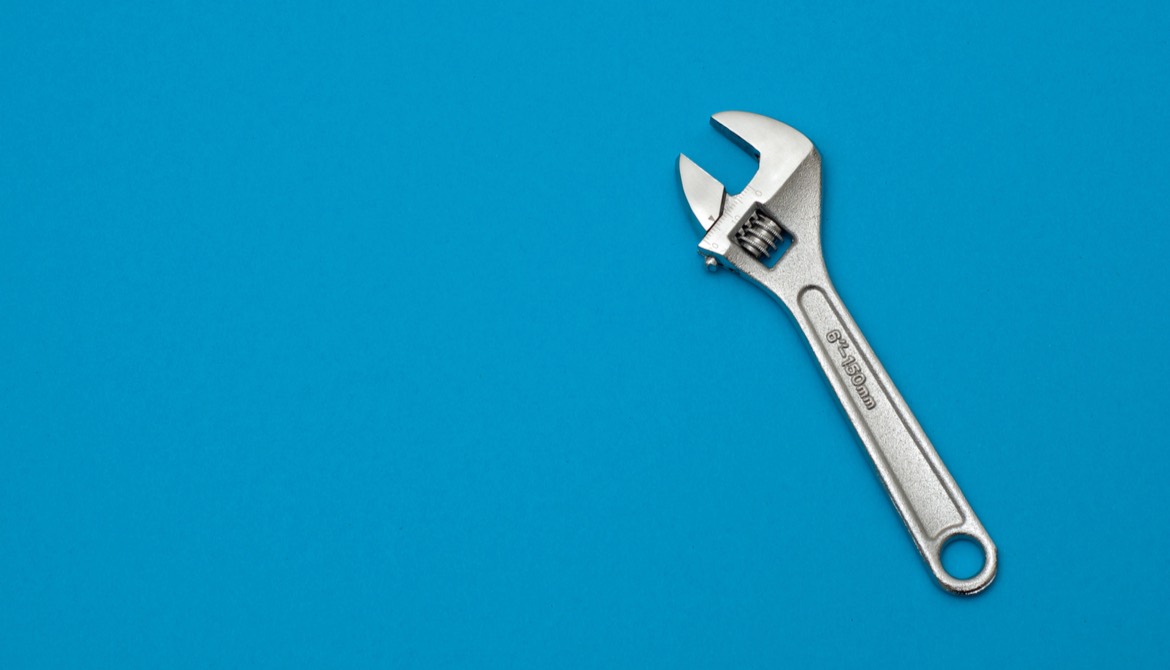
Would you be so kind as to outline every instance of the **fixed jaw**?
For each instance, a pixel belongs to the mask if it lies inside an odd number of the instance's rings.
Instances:
[[[742,195],[750,191],[753,196],[765,201],[774,197],[810,154],[814,153],[814,145],[804,135],[787,125],[765,116],[741,111],[724,111],[711,116],[711,123],[719,132],[759,160],[760,167]],[[685,196],[703,233],[708,232],[723,213],[727,198],[725,186],[683,154],[679,156],[679,172]]]
[[[701,238],[698,250],[709,270],[730,267],[758,282],[784,265],[789,266],[794,262],[814,262],[812,257],[819,256],[820,220],[820,158],[811,141],[795,129],[771,118],[748,112],[730,111],[712,115],[711,122],[715,129],[759,160],[759,167],[750,182],[739,194],[728,194],[724,185],[684,155],[679,156],[679,173],[684,193]]]

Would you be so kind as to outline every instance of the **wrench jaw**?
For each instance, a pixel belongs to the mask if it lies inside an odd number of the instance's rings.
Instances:
[[[722,214],[726,198],[726,192],[723,184],[714,178],[685,155],[679,154],[679,173],[685,196],[695,218],[699,235],[705,235]]]
[[[680,156],[679,170],[684,192],[701,230],[699,253],[725,266],[745,276],[788,305],[808,276],[825,274],[820,247],[820,205],[821,163],[819,155],[811,141],[793,128],[773,119],[748,112],[730,111],[712,115],[711,122],[716,130],[759,160],[760,167],[745,189],[736,195],[727,195],[724,186],[685,156]],[[757,258],[757,253],[746,249],[739,234],[744,227],[760,221],[760,214],[778,224],[792,240],[791,245],[771,267]]]

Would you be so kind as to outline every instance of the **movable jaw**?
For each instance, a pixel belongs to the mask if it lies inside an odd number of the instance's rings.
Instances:
[[[794,256],[793,261],[809,262],[820,257],[820,158],[811,141],[798,131],[774,119],[747,112],[727,111],[711,116],[712,126],[759,160],[760,167],[745,189],[737,195],[728,195],[723,185],[684,155],[679,156],[679,173],[685,195],[703,236],[699,249],[713,270],[718,264],[729,265],[761,283],[766,283],[763,277],[791,263],[787,260],[769,264],[769,254],[782,244],[785,236],[792,237],[792,248],[782,256]]]

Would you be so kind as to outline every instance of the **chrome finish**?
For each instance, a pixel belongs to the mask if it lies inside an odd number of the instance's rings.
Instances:
[[[821,159],[812,142],[796,130],[770,118],[746,112],[729,111],[713,115],[711,125],[759,159],[761,167],[742,193],[727,196],[723,185],[683,155],[679,159],[679,171],[686,197],[704,235],[698,246],[709,267],[711,259],[747,278],[787,307],[807,339],[825,375],[853,425],[889,495],[939,586],[952,593],[970,596],[988,587],[996,575],[998,550],[839,297],[828,276],[821,249]],[[965,536],[982,546],[985,562],[979,573],[968,579],[955,578],[945,571],[940,555],[946,543]],[[774,249],[784,233],[793,241],[771,268],[759,261]]]

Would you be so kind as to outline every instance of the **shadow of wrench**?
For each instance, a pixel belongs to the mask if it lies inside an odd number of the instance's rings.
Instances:
[[[717,130],[759,159],[759,169],[742,193],[728,196],[723,185],[682,154],[678,159],[682,186],[702,236],[698,249],[710,271],[725,266],[750,280],[786,306],[801,329],[920,552],[940,586],[953,594],[970,595],[986,589],[996,576],[998,550],[830,283],[821,248],[821,159],[812,142],[798,131],[774,119],[746,112],[732,111],[717,113],[710,119]],[[982,546],[984,565],[977,575],[963,580],[946,573],[940,555],[947,543],[965,537]]]

